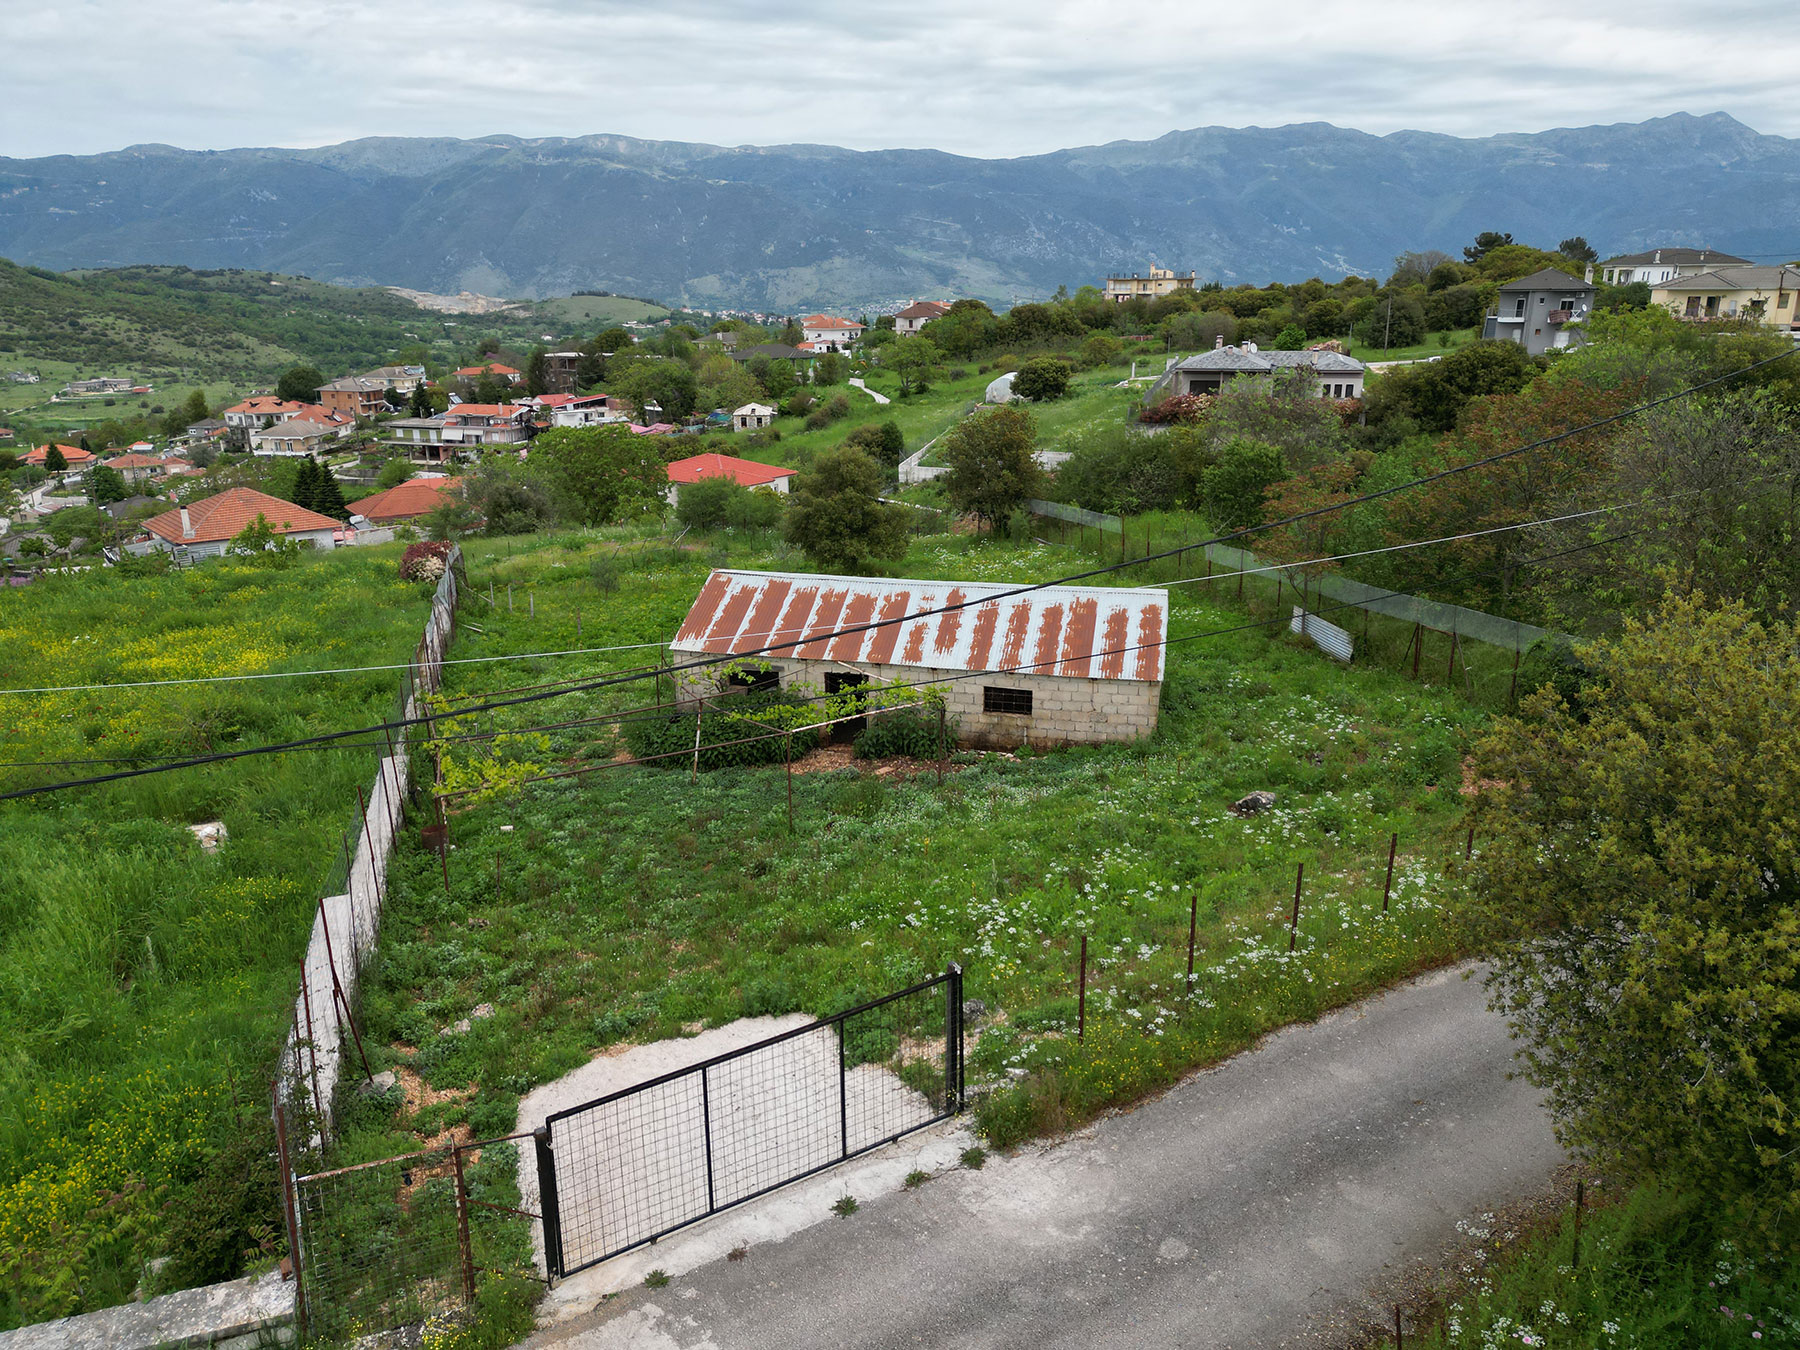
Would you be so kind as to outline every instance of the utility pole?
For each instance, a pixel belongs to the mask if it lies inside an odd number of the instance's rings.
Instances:
[[[1384,331],[1383,352],[1385,357],[1389,348],[1389,337],[1391,333],[1391,321],[1393,300],[1390,293],[1386,311],[1386,319],[1384,325]]]

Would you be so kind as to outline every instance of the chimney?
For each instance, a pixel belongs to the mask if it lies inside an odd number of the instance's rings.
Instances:
[[[190,519],[188,509],[183,505],[180,509],[180,516],[182,528],[182,538],[191,540],[194,536],[194,530]]]
[[[1653,263],[1660,264],[1661,260],[1661,250],[1657,249],[1654,254]]]
[[[1223,336],[1222,333],[1215,336],[1215,343],[1214,350],[1220,350],[1224,345]]]

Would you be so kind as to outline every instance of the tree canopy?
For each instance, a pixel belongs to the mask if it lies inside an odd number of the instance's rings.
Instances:
[[[1800,799],[1800,635],[1788,624],[1760,624],[1741,606],[1672,595],[1646,622],[1627,621],[1617,641],[1581,651],[1590,673],[1575,709],[1548,690],[1526,699],[1520,717],[1499,720],[1477,747],[1471,773],[1484,785],[1473,805],[1479,850],[1466,910],[1470,931],[1493,965],[1489,991],[1525,1039],[1528,1077],[1548,1090],[1562,1139],[1635,1176],[1657,1172],[1691,1184],[1725,1207],[1791,1226],[1800,1205],[1800,860],[1792,803]]]
[[[950,471],[941,480],[952,504],[960,512],[971,514],[991,525],[1004,520],[1040,490],[1043,475],[1034,458],[1036,423],[1030,412],[1010,405],[976,412],[945,434],[938,445]]]
[[[562,515],[583,525],[602,525],[646,515],[660,515],[666,506],[667,468],[654,446],[654,438],[634,435],[626,427],[618,425],[551,429],[532,443],[530,463],[541,473]]]
[[[884,479],[880,467],[860,450],[845,445],[817,456],[810,470],[796,476],[783,529],[788,542],[803,550],[813,564],[833,573],[862,574],[905,557],[909,535],[906,508],[884,504],[877,499]]]
[[[318,390],[326,381],[322,372],[315,366],[303,364],[291,367],[281,375],[277,383],[277,394],[282,400],[313,403],[318,402]]]

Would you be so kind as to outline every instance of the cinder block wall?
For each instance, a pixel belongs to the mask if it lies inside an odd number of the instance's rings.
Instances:
[[[960,744],[984,748],[1013,748],[1026,743],[1036,746],[1127,741],[1148,735],[1156,728],[1160,699],[1160,681],[1090,679],[1019,673],[964,678],[947,683],[946,709],[958,725]],[[853,668],[837,662],[766,658],[779,675],[783,687],[800,682],[823,691],[826,674],[864,672],[878,684],[930,682],[962,673],[899,665],[860,665]],[[1030,715],[983,712],[985,687],[1031,691],[1034,709]],[[720,677],[716,670],[701,670],[677,676],[681,702],[716,693]],[[670,653],[677,662],[686,654]]]

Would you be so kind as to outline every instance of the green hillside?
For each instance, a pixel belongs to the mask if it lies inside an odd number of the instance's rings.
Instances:
[[[662,306],[647,301],[625,296],[581,294],[544,300],[536,306],[537,313],[550,321],[579,328],[586,328],[629,322],[653,321],[667,316],[671,312]]]

